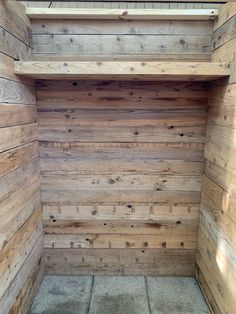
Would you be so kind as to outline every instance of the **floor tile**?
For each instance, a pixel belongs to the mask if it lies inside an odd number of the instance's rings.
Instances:
[[[172,277],[147,277],[147,284],[149,300],[150,302],[151,314],[168,314],[172,313],[179,314],[211,314],[207,306],[199,288],[195,279],[194,278]]]
[[[88,312],[88,308],[90,299],[90,295],[92,284],[92,276],[45,276],[40,287],[30,311],[30,314],[84,314]]]
[[[94,281],[92,292],[90,308],[89,314],[150,314],[147,295],[145,281],[144,277],[118,277],[114,276],[110,277],[102,276],[103,277],[95,276]]]

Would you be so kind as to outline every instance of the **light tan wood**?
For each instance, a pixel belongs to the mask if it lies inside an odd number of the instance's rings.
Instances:
[[[0,292],[1,300],[8,288],[8,287],[14,279],[20,269],[25,261],[25,260],[32,250],[39,237],[42,232],[42,227],[40,221],[41,209],[37,210],[20,230],[11,240],[4,248],[0,253],[0,257],[1,277],[1,281],[5,284],[1,285]]]
[[[205,174],[202,181],[202,188],[200,208],[201,212],[199,228],[198,245],[196,260],[199,268],[197,278],[199,281],[206,298],[211,306],[213,313],[230,313],[235,311],[236,305],[234,296],[236,292],[236,283],[235,270],[236,264],[235,235],[236,217],[235,213],[236,203],[235,169],[236,169],[235,154],[235,128],[234,124],[235,114],[236,84],[230,84],[233,80],[233,76],[228,80],[220,80],[211,85],[209,96],[209,115],[207,127],[207,140],[205,152]],[[236,9],[234,2],[230,2],[221,8],[219,17],[215,25],[215,29],[213,35],[213,48],[212,59],[215,61],[234,61],[235,55],[235,36],[234,29]]]
[[[23,165],[36,158],[39,156],[38,145],[38,141],[34,141],[27,144],[8,150],[0,154],[0,177],[19,167],[19,166]]]
[[[167,10],[163,9],[157,10],[152,10],[144,9],[146,10],[136,9],[121,10],[113,9],[91,9],[59,8],[26,8],[26,12],[29,18],[34,19],[50,18],[59,19],[117,19],[130,20],[134,19],[141,20],[157,20],[161,19],[164,20],[168,19],[179,20],[205,20],[214,19],[218,14],[218,10],[214,9],[208,10],[209,9],[189,10],[177,10],[171,9]]]
[[[15,1],[2,0],[0,3],[0,26],[29,46],[32,46],[32,41],[30,27],[30,22],[28,18],[26,16],[24,7],[19,3],[18,2],[16,6],[14,2]]]
[[[19,146],[33,141],[37,139],[37,125],[38,124],[34,123],[33,124],[29,124],[17,126],[8,127],[4,128],[1,129],[0,150],[2,152]]]
[[[194,267],[195,255],[194,250],[190,250],[155,249],[132,249],[128,248],[124,249],[95,249],[92,248],[88,249],[45,249],[44,254],[45,270],[46,274],[51,274],[86,275],[96,274],[97,275],[143,275],[158,276],[162,275],[177,276],[192,276],[194,272]]]
[[[230,75],[230,66],[226,63],[189,63],[185,62],[180,65],[176,62],[121,62],[81,62],[51,62],[37,61],[35,62],[15,62],[15,74],[34,78],[55,79],[96,79],[131,80],[183,80],[212,80]]]
[[[235,1],[227,1],[229,2],[223,5],[219,8],[218,16],[213,26],[213,30],[215,30],[222,26],[225,22],[227,22],[234,14],[235,16],[236,8],[236,3],[233,2]]]
[[[29,20],[25,14],[25,9],[19,2],[3,0],[0,3],[0,70],[1,74],[0,83],[0,106],[1,112],[0,125],[1,129],[0,180],[0,278],[1,283],[0,292],[0,313],[18,313],[25,314],[28,310],[42,276],[40,260],[42,253],[42,240],[43,236],[40,192],[39,167],[39,156],[37,138],[37,131],[34,81],[17,77],[14,73],[14,60],[30,60],[32,56],[32,48],[30,24]]]

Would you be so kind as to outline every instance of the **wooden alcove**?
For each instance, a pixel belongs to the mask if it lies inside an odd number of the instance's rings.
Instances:
[[[235,128],[236,88],[235,64],[236,46],[235,28],[236,22],[236,4],[231,2],[216,7],[196,9],[144,9],[26,8],[18,2],[0,1],[0,104],[1,148],[0,177],[1,183],[0,232],[0,313],[27,313],[43,274],[107,275],[195,276],[213,313],[234,313],[236,306],[236,240],[235,232],[236,192],[235,188],[236,154]]]

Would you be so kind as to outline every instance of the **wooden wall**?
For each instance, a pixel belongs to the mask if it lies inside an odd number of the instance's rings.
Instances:
[[[202,83],[131,82],[38,81],[37,86],[37,100],[42,177],[41,182],[41,191],[43,206],[45,261],[46,273],[69,274],[116,274],[129,275],[134,274],[157,275],[193,275],[196,249],[200,195],[200,186],[203,161],[203,151],[205,138],[207,87]]]
[[[42,273],[42,264],[41,260],[42,250],[42,220],[40,199],[39,162],[39,156],[37,136],[35,88],[33,81],[18,78],[13,71],[13,61],[19,59],[30,59],[32,55],[32,43],[29,22],[25,15],[23,6],[10,1],[0,1],[0,8],[0,129],[0,258],[0,313],[26,313],[33,297]]]
[[[205,169],[202,183],[201,212],[197,257],[197,267],[198,265],[197,277],[204,292],[214,313],[235,313],[236,307],[236,301],[235,297],[236,293],[236,81],[235,70],[233,70],[231,77],[228,81],[223,80],[213,83],[210,90],[207,131],[207,140],[205,152]],[[235,69],[236,53],[236,3],[230,3],[223,6],[220,12],[220,15],[214,26],[213,41],[213,50],[212,57],[213,61],[232,61]]]
[[[212,21],[171,21],[144,21],[104,20],[106,21],[92,20],[40,20],[32,20],[32,27],[35,59],[40,60],[70,60],[93,59],[98,60],[105,59],[146,60],[156,60],[160,59],[171,60],[204,60],[210,60],[211,54]]]

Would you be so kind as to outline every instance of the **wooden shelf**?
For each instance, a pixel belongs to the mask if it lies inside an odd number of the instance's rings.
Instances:
[[[102,62],[92,61],[77,61],[73,62],[65,61],[28,61],[30,62],[15,61],[14,68],[15,74],[29,77],[37,79],[52,79],[56,80],[63,79],[104,80],[159,80],[186,81],[207,81],[229,76],[230,74],[230,64],[226,63],[198,62],[140,62],[118,61],[106,61]]]
[[[206,20],[215,19],[218,15],[218,9],[129,9],[125,10],[123,9],[92,9],[70,8],[26,8],[26,12],[29,18],[34,19],[107,19],[140,20]]]

